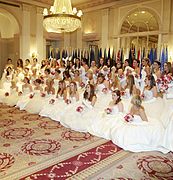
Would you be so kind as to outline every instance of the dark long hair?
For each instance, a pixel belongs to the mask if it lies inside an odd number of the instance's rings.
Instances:
[[[146,77],[150,82],[150,86],[149,84],[151,90],[155,85],[156,87],[156,82],[154,77],[151,73],[151,75],[147,75]]]
[[[95,95],[96,97],[95,93],[95,89],[93,85],[91,84],[87,84],[86,88],[88,86],[90,86],[90,97],[88,97],[88,93],[85,89],[84,95],[84,99],[86,99],[90,101],[90,103]]]
[[[111,93],[115,93],[118,97],[118,98],[115,103],[115,105],[119,103],[121,100],[121,92],[119,90],[115,90]]]
[[[59,83],[60,85],[60,82],[63,86],[61,89],[59,85],[59,87],[57,93],[58,95],[60,91],[62,91],[61,96],[63,95],[65,90],[66,90],[66,85],[64,80],[60,80]]]
[[[127,81],[128,79],[127,84],[126,88],[127,87],[129,87],[130,91],[130,95],[132,95],[133,91],[133,87],[135,84],[134,76],[131,74],[129,75],[128,76]]]

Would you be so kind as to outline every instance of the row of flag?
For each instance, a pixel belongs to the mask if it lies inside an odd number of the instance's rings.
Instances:
[[[129,49],[127,49],[125,53],[123,49],[119,49],[118,51],[112,50],[112,52],[110,48],[106,49],[105,47],[104,51],[102,48],[91,48],[88,50],[75,49],[68,51],[70,50],[65,49],[59,50],[61,49],[54,49],[52,48],[48,53],[48,58],[54,58],[58,59],[62,58],[66,59],[67,57],[71,57],[71,59],[78,58],[82,59],[83,58],[87,59],[89,64],[90,64],[91,61],[94,60],[98,63],[98,62],[100,58],[104,58],[105,60],[112,59],[114,62],[119,61],[123,63],[125,59],[129,59],[129,62],[131,66],[132,64],[133,59],[137,59],[141,61],[144,57],[148,57],[150,59],[150,63],[153,64],[154,62],[154,60],[158,60],[161,62],[161,66],[163,69],[163,64],[168,61],[168,50],[167,46],[164,47],[162,47],[159,57],[158,56],[157,48],[152,48],[148,51],[144,48],[140,48],[137,50],[133,47]]]

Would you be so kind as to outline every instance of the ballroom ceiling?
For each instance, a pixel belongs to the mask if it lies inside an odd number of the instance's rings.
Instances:
[[[151,1],[149,0],[71,0],[72,4],[72,6],[74,6],[83,10],[86,9],[100,7],[98,8],[103,8],[116,6],[127,5],[129,4],[142,2]],[[0,0],[0,1],[12,3],[22,3],[31,4],[42,7],[47,7],[53,5],[54,0]]]

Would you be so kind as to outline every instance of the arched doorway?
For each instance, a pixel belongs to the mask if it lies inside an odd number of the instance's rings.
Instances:
[[[120,30],[120,47],[126,50],[132,48],[130,47],[134,47],[138,50],[139,48],[144,49],[145,49],[147,55],[152,47],[153,48],[156,49],[158,46],[158,42],[159,28],[160,30],[158,19],[155,14],[152,10],[143,8],[133,9],[124,19]]]
[[[20,30],[19,25],[16,19],[11,13],[4,9],[0,8],[0,20],[1,24],[0,29],[0,78],[2,74],[2,72],[6,63],[7,58],[12,58],[14,65],[20,54],[20,36],[19,38]]]

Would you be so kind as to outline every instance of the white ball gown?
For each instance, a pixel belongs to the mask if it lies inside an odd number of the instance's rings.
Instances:
[[[72,105],[70,112],[66,113],[63,114],[60,121],[63,124],[67,127],[72,128],[70,129],[75,130],[81,132],[88,132],[88,129],[94,121],[97,113],[94,107],[92,106],[90,101],[86,100],[82,100],[82,103],[81,101],[76,103],[73,104],[75,105]],[[77,110],[79,106],[83,110],[80,112]]]
[[[24,108],[24,110],[25,110],[30,113],[33,114],[39,114],[42,109],[43,105],[44,107],[45,101],[45,97],[40,96],[42,95],[42,92],[39,90],[34,90],[33,93],[34,94],[33,98],[30,98],[29,102],[27,104]]]
[[[120,113],[117,105],[112,106],[114,107],[110,107],[108,108],[112,111],[109,113],[102,111],[98,113],[93,121],[93,122],[89,128],[88,126],[88,132],[96,136],[111,140],[111,129],[116,126],[118,126],[116,119],[121,119],[123,117],[123,113],[121,111]]]
[[[4,103],[10,106],[15,106],[18,100],[19,100],[18,91],[17,93],[16,88],[11,88],[10,91],[9,96],[7,96],[3,99],[3,103]]]
[[[128,150],[133,152],[152,151],[160,151],[163,153],[168,153],[169,151],[168,149],[163,147],[164,136],[165,130],[162,124],[158,121],[153,121],[152,118],[148,118],[149,122],[142,121],[142,120],[139,115],[134,115],[132,122],[127,122],[122,118],[115,118],[116,124],[114,125],[116,126],[111,129],[111,138],[113,142],[114,143],[119,146],[123,148],[124,150]]]
[[[49,97],[49,98],[42,108],[39,114],[40,115],[42,116],[51,118],[51,119],[56,121],[60,121],[60,115],[66,105],[63,99],[64,98],[60,96],[59,95],[57,99],[56,96],[57,95],[53,95]],[[55,102],[51,104],[50,101],[52,98]]]
[[[22,94],[19,99],[17,103],[16,102],[16,107],[19,107],[20,110],[23,110],[26,106],[30,100],[29,96],[31,96],[29,95],[33,93],[31,92],[29,87],[25,87],[24,89],[23,87],[23,91]]]

